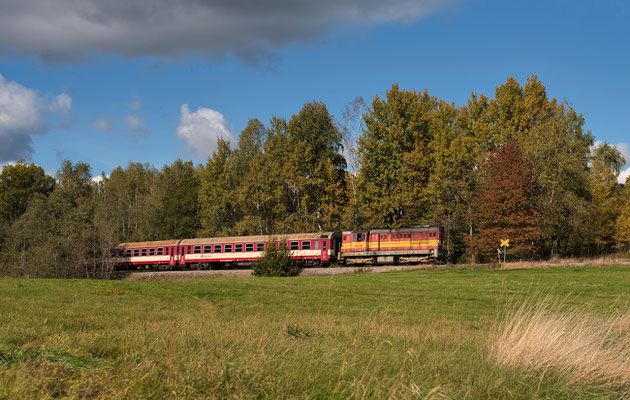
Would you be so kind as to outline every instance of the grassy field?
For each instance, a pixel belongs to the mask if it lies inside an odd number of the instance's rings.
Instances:
[[[630,268],[626,267],[512,270],[456,270],[446,269],[323,277],[220,279],[191,281],[147,282],[69,280],[0,280],[0,398],[320,398],[628,398],[630,386],[622,381],[607,382],[595,380],[581,382],[553,367],[538,368],[497,362],[490,354],[507,315],[522,303],[553,296],[557,310],[581,310],[596,319],[627,310],[630,303]]]

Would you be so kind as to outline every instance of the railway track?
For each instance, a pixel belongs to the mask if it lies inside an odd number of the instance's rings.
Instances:
[[[234,269],[232,270],[199,270],[177,271],[117,271],[113,273],[111,279],[116,280],[148,280],[152,281],[173,280],[203,279],[212,278],[243,278],[252,276],[252,269]],[[425,264],[419,265],[392,265],[370,266],[354,266],[338,267],[316,268],[305,268],[300,271],[299,276],[328,276],[359,273],[376,273],[394,271],[405,271],[410,270],[434,268],[435,265]]]

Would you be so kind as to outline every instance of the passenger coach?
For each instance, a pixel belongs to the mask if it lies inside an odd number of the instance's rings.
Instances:
[[[157,269],[183,268],[196,269],[222,268],[249,265],[262,255],[270,240],[275,240],[276,245],[284,240],[290,252],[291,259],[300,266],[312,266],[327,265],[333,260],[337,260],[341,237],[340,233],[332,232],[324,232],[267,236],[269,235],[253,236],[187,239],[165,241],[126,243],[119,244],[116,249],[117,257],[117,264],[119,268],[132,267],[136,268]]]

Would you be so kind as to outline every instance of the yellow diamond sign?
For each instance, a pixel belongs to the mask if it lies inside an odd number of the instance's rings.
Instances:
[[[501,243],[500,246],[509,247],[510,243],[509,245],[509,239],[501,239]]]

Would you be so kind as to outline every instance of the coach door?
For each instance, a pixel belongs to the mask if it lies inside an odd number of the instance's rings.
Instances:
[[[169,265],[175,265],[175,251],[176,247],[168,247],[165,249],[167,249],[169,256]]]
[[[180,246],[179,249],[179,256],[180,254],[179,260],[179,264],[183,265],[184,264],[185,264],[186,246]]]

